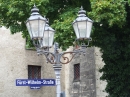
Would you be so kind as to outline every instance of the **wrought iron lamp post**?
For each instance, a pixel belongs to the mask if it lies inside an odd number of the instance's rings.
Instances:
[[[60,96],[61,94],[60,77],[60,73],[62,66],[62,64],[66,64],[70,62],[76,54],[81,53],[85,53],[85,50],[88,45],[82,44],[80,49],[75,49],[74,51],[66,52],[59,52],[59,46],[57,42],[54,43],[54,52],[50,52],[49,49],[51,46],[52,48],[54,36],[55,30],[51,28],[48,24],[48,23],[47,19],[43,17],[38,13],[39,11],[39,9],[34,5],[33,9],[31,10],[32,14],[31,15],[26,22],[26,25],[31,38],[33,41],[33,43],[37,50],[37,54],[44,54],[46,56],[47,62],[53,64],[54,72],[55,70],[56,80],[56,85],[57,89],[56,90],[57,96],[55,97],[62,97]],[[77,13],[79,14],[75,21],[72,23],[75,33],[77,37],[76,41],[81,40],[88,40],[88,44],[91,39],[90,37],[92,25],[93,21],[87,17],[86,16],[86,11],[81,7],[80,11]],[[69,54],[71,55],[71,58],[69,58],[64,55]]]

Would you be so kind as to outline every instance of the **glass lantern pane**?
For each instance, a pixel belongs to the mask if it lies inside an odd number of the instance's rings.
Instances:
[[[33,21],[29,21],[30,27],[29,31],[30,30],[32,34],[32,36],[34,39],[37,38],[42,38],[43,36],[44,29],[45,25],[45,21],[41,20],[31,20]]]
[[[91,31],[92,27],[92,22],[89,22],[88,20],[87,25],[87,33],[86,37],[89,38],[90,38]]]
[[[44,47],[48,47],[48,43],[49,41],[48,37],[49,33],[48,35],[47,31],[44,32],[43,41],[43,45]]]
[[[54,36],[54,32],[50,31],[49,32],[49,37],[50,35],[49,40],[49,46],[50,48],[53,44]]]
[[[44,35],[42,45],[42,47],[51,47],[53,43],[54,33],[55,32],[49,31],[44,31]]]
[[[38,38],[38,21],[36,20],[32,20],[34,21],[30,21],[30,25],[32,33],[32,37],[34,38]]]
[[[30,37],[32,40],[32,33],[31,29],[30,24],[28,21],[26,24]]]
[[[77,22],[73,24],[73,27],[77,38],[79,38],[78,26],[76,25],[78,25]]]
[[[79,35],[80,38],[85,38],[86,36],[87,27],[86,26],[86,21],[82,21],[84,22],[78,22]]]
[[[43,35],[45,27],[46,22],[42,20],[39,20],[39,36],[37,37],[42,38],[43,36]]]

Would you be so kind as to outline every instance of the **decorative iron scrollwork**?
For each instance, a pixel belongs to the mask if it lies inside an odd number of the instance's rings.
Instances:
[[[77,53],[71,52],[66,52],[62,54],[60,61],[60,63],[65,64],[66,64],[72,61],[72,60],[76,54]],[[62,61],[62,59],[63,59],[63,60]]]

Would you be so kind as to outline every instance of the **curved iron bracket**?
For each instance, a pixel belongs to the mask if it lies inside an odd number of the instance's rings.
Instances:
[[[81,47],[77,49],[73,50],[75,51],[65,52],[59,53],[59,52],[58,48],[59,50],[58,43],[55,43],[54,50],[54,52],[53,53],[49,51],[49,48],[44,49],[46,48],[41,48],[37,47],[37,54],[39,55],[44,54],[47,60],[47,62],[51,63],[52,64],[66,64],[72,61],[72,60],[76,54],[82,54],[80,53],[86,54],[86,47],[89,46],[84,44],[86,43],[82,43]],[[90,38],[89,42],[91,40]]]

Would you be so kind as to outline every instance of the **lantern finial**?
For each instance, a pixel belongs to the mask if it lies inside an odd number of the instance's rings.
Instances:
[[[83,6],[81,6],[80,10],[83,10]]]
[[[36,7],[35,3],[32,10],[31,8],[32,15],[37,14],[39,14],[38,11],[39,13],[39,9]]]
[[[80,11],[78,13],[79,15],[77,16],[86,16],[86,12],[87,11],[83,10],[83,6],[81,6]]]
[[[48,17],[46,23],[49,24],[49,19]]]

